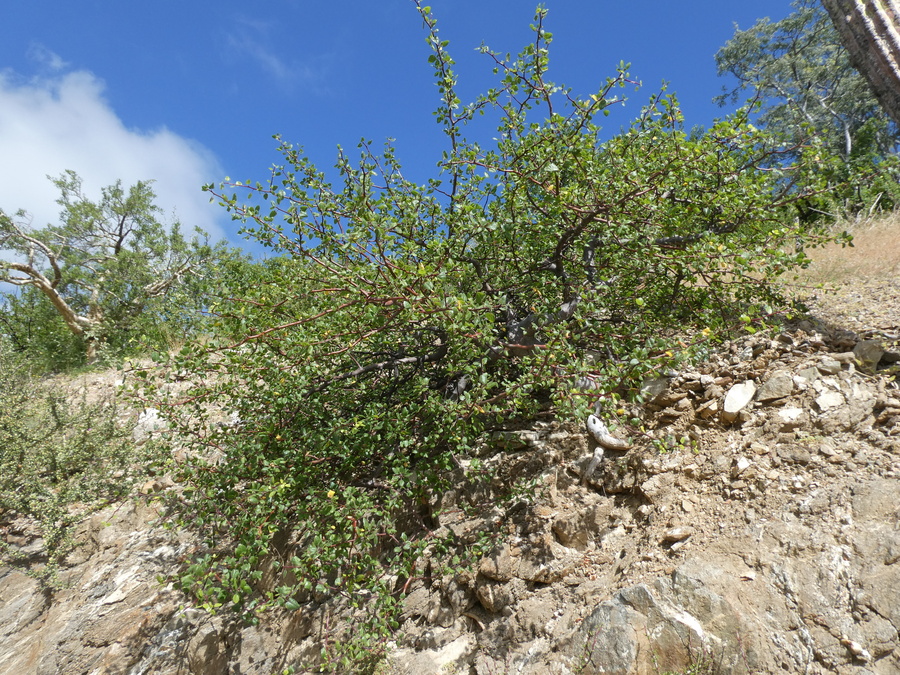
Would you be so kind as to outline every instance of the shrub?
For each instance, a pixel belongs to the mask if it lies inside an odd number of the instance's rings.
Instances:
[[[356,163],[341,150],[336,166],[337,186],[290,143],[281,143],[284,160],[266,183],[234,182],[207,188],[255,238],[278,254],[236,285],[235,299],[210,307],[218,322],[218,340],[182,350],[173,372],[188,373],[195,384],[189,394],[167,404],[167,415],[191,440],[191,459],[180,468],[185,488],[180,521],[203,534],[208,547],[179,578],[209,608],[233,607],[251,613],[276,603],[294,609],[308,599],[342,598],[381,641],[393,628],[401,591],[431,533],[420,508],[492,428],[540,413],[582,419],[591,407],[634,392],[634,383],[651,372],[667,368],[712,332],[755,320],[786,304],[772,283],[780,273],[806,261],[802,249],[825,236],[793,227],[787,215],[797,195],[766,170],[777,150],[739,114],[703,132],[685,133],[675,97],[654,96],[630,128],[604,143],[596,122],[630,82],[624,66],[595,93],[581,98],[547,80],[549,33],[543,28],[544,9],[535,16],[535,42],[513,59],[482,50],[494,62],[501,84],[467,106],[457,100],[452,62],[429,9],[421,6],[442,103],[436,115],[449,141],[436,178],[421,186],[405,179],[390,143],[379,151],[363,140]],[[497,115],[497,139],[486,146],[464,137],[465,124],[481,114]],[[212,405],[233,412],[237,425],[202,424]],[[276,581],[262,584],[263,567],[276,572]]]
[[[13,351],[23,360],[27,360],[30,366],[37,372],[61,372],[85,366],[85,352],[83,340],[70,331],[56,311],[35,288],[23,288],[19,294],[4,294],[0,307],[0,331]]]

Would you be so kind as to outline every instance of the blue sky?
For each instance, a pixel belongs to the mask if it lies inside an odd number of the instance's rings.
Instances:
[[[336,144],[353,149],[361,136],[380,142],[393,136],[407,176],[424,183],[444,148],[443,135],[431,115],[438,101],[420,19],[411,0],[346,0],[342,3],[287,0],[262,4],[224,0],[214,3],[161,0],[154,3],[37,0],[7,6],[0,27],[0,205],[7,213],[24,207],[39,225],[55,218],[54,189],[44,177],[70,168],[82,174],[88,195],[117,180],[155,179],[160,205],[187,225],[197,225],[237,242],[235,224],[199,190],[202,184],[225,178],[263,180],[269,167],[280,160],[273,134],[298,145],[322,168],[333,165]],[[724,114],[710,101],[728,81],[716,76],[714,54],[734,32],[734,23],[748,29],[759,17],[782,18],[792,11],[789,0],[596,1],[548,0],[545,28],[553,33],[550,77],[585,95],[595,91],[620,61],[631,62],[631,76],[643,82],[643,90],[631,92],[623,116],[606,119],[609,133],[627,123],[665,79],[680,98],[689,128]],[[537,3],[530,0],[430,0],[442,38],[449,40],[462,95],[472,97],[492,84],[491,62],[474,50],[483,42],[498,52],[515,52],[533,39],[529,27]]]

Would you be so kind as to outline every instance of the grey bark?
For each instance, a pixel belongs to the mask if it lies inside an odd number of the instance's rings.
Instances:
[[[868,82],[880,104],[896,123],[900,126],[900,4],[895,0],[822,0],[822,4],[829,14],[854,66]]]

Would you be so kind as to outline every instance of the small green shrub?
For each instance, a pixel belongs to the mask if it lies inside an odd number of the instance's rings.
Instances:
[[[88,512],[126,497],[136,479],[144,476],[154,461],[155,450],[151,447],[135,448],[128,431],[117,425],[118,409],[114,399],[86,402],[84,391],[79,395],[66,391],[63,385],[42,381],[32,375],[27,364],[4,342],[0,342],[0,440],[0,520],[24,526],[26,538],[41,543],[26,555],[19,547],[0,539],[0,560],[7,564],[21,567],[53,588],[58,584],[58,571],[66,556],[73,550],[72,529]]]

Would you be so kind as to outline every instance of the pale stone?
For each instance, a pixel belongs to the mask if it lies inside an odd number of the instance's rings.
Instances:
[[[833,358],[824,357],[817,366],[817,370],[825,374],[837,374],[841,369],[841,363]]]
[[[804,409],[794,407],[780,409],[777,414],[781,422],[781,431],[788,431],[803,426],[806,417]]]
[[[160,411],[154,408],[146,408],[139,416],[132,434],[133,441],[139,445],[145,443],[156,434],[167,429],[167,422],[160,415]]]
[[[713,399],[702,404],[697,408],[697,414],[704,418],[708,418],[714,416],[718,411],[718,400]]]
[[[432,658],[437,668],[443,671],[445,667],[455,662],[471,651],[474,645],[474,637],[471,635],[464,635],[437,650],[430,650],[433,654]]]
[[[816,404],[820,410],[826,410],[845,404],[845,399],[841,393],[834,391],[825,391],[815,399]]]
[[[520,449],[529,446],[533,446],[538,440],[539,436],[537,432],[528,430],[522,430],[518,431],[496,431],[492,436],[492,440],[495,446],[511,450]]]
[[[689,527],[674,527],[664,532],[661,537],[661,543],[672,543],[684,541],[694,533],[693,529]]]
[[[722,416],[725,421],[730,422],[737,418],[739,412],[749,404],[756,392],[756,386],[752,380],[747,381],[734,385],[729,391],[724,402]]]
[[[828,443],[822,442],[819,446],[818,451],[823,455],[827,457],[831,457],[837,454],[834,448]]]
[[[841,387],[839,382],[835,378],[827,377],[816,381],[813,384],[813,388],[820,393],[831,390],[840,390]]]
[[[491,556],[487,556],[481,560],[479,568],[480,573],[486,577],[498,581],[505,582],[516,576],[518,572],[520,561],[520,555],[514,555],[512,550],[508,545],[504,545],[499,551],[495,551]]]
[[[641,391],[647,401],[651,401],[667,390],[669,382],[668,379],[663,377],[658,377],[656,378],[649,378],[643,382],[643,385]]]

